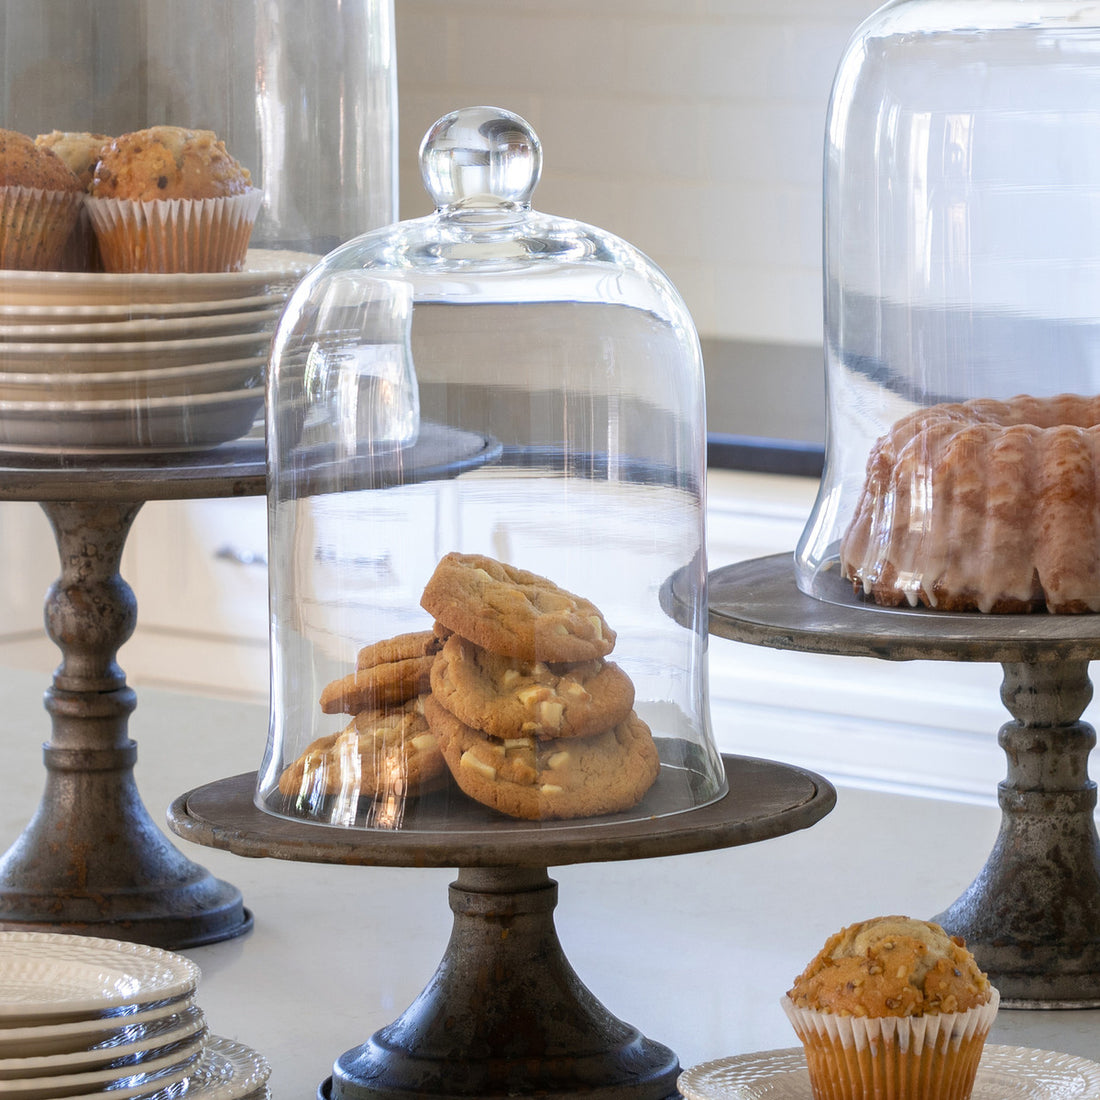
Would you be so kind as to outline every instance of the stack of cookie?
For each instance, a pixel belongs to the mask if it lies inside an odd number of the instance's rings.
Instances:
[[[360,650],[355,672],[326,686],[319,701],[323,712],[353,716],[345,730],[317,739],[281,774],[278,789],[304,809],[329,796],[381,799],[422,795],[440,789],[451,777],[467,796],[508,816],[530,820],[573,818],[615,812],[636,805],[656,779],[661,765],[649,727],[633,712],[634,686],[627,674],[607,659],[616,637],[595,605],[562,589],[545,578],[483,556],[452,553],[442,558],[424,590],[420,604],[435,618],[434,629],[399,635]]]
[[[447,771],[435,736],[430,730],[424,715],[424,701],[430,688],[430,671],[443,639],[429,630],[400,635],[365,647],[358,653],[355,672],[326,686],[319,701],[324,714],[349,714],[353,720],[341,731],[315,740],[279,777],[280,792],[311,808],[321,799],[347,793],[350,797],[400,799],[438,789],[447,783]]]
[[[482,556],[450,553],[441,560],[424,590],[421,603],[449,636],[430,667],[431,694],[424,701],[424,712],[456,784],[473,799],[511,817],[532,820],[580,817],[625,810],[640,800],[658,776],[659,758],[649,727],[633,712],[634,688],[628,676],[605,656],[614,648],[615,635],[595,605],[560,588],[547,579]]]

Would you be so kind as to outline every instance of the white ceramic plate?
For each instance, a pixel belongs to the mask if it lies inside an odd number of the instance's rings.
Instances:
[[[107,1098],[114,1100],[153,1100],[178,1100],[186,1094],[186,1084],[202,1056],[200,1055],[188,1064],[164,1071],[148,1078],[140,1074],[125,1078],[119,1078],[107,1089],[64,1095],[74,1100],[103,1100]],[[36,1100],[53,1100],[53,1097],[40,1097]],[[14,1100],[10,1096],[4,1100]]]
[[[1100,1064],[1070,1055],[1017,1047],[986,1045],[980,1063],[971,1100],[1097,1100],[1100,1096]],[[814,1100],[801,1047],[731,1057],[702,1064],[684,1071],[679,1077],[678,1088],[685,1100]]]
[[[59,343],[109,343],[113,342],[203,338],[214,335],[263,332],[270,335],[281,312],[277,307],[268,309],[225,312],[202,316],[130,319],[115,321],[107,320],[73,323],[29,324],[8,324],[0,321],[0,343],[24,343],[36,341]]]
[[[246,297],[287,291],[322,257],[308,253],[273,250],[251,249],[246,256],[243,270],[239,272],[180,274],[136,274],[0,271],[0,303],[11,306],[22,304],[67,306],[100,304],[167,303]]]
[[[0,401],[34,401],[133,400],[151,397],[177,396],[243,389],[261,384],[267,361],[266,355],[248,358],[164,368],[114,372],[62,373],[0,373]]]
[[[288,291],[279,291],[271,293],[244,297],[178,302],[66,305],[62,304],[47,305],[12,303],[4,302],[0,291],[0,322],[12,325],[39,325],[82,324],[100,322],[121,322],[145,319],[168,319],[192,316],[208,316],[220,313],[270,309],[280,307],[286,300]]]
[[[9,373],[54,372],[97,372],[163,368],[266,354],[270,343],[270,332],[264,331],[172,340],[159,340],[104,342],[30,342],[0,343],[0,368]]]
[[[89,453],[115,453],[132,449],[171,451],[205,448],[242,437],[250,431],[264,407],[264,394],[262,386],[234,391],[132,400],[56,402],[20,402],[0,401],[0,450],[60,453],[70,451]]]
[[[204,1052],[205,1034],[201,1032],[170,1048],[168,1052],[132,1067],[118,1068],[114,1067],[64,1073],[52,1076],[0,1079],[0,1096],[7,1100],[48,1100],[91,1091],[113,1091],[113,1085],[121,1082],[125,1088],[132,1081],[148,1092],[153,1087],[162,1088],[170,1077],[177,1080],[190,1075]]]
[[[165,1048],[190,1040],[201,1041],[206,1027],[205,1016],[197,1006],[191,1005],[182,1012],[161,1017],[146,1024],[135,1024],[112,1032],[92,1034],[93,1044],[85,1048],[61,1053],[24,1057],[0,1057],[0,1080],[6,1079],[51,1076],[91,1069],[124,1060],[131,1064],[155,1056]]]
[[[199,967],[181,955],[142,944],[56,933],[0,932],[0,1019],[28,1023],[36,1018],[61,1020],[99,1016],[123,1006],[149,1004],[193,993],[199,979]]]
[[[164,1083],[154,1091],[139,1087],[121,1090],[112,1089],[105,1095],[113,1100],[125,1100],[139,1097],[143,1100],[251,1100],[265,1096],[270,1067],[263,1057],[245,1045],[218,1037],[210,1037],[202,1056],[181,1079]],[[103,1100],[104,1093],[75,1096],[71,1100]]]
[[[16,1020],[0,1018],[0,1056],[7,1058],[27,1058],[84,1051],[123,1033],[132,1032],[170,1017],[184,1015],[194,1009],[193,994],[188,994],[183,997],[157,1002],[154,1006],[131,1012],[122,1009],[116,1010],[117,1015],[98,1015],[88,1018],[59,1023],[50,1022],[33,1026],[4,1026]]]

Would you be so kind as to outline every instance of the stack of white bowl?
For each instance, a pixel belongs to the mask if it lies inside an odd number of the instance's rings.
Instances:
[[[200,969],[185,957],[157,948],[115,940],[50,933],[0,932],[0,1099],[5,1100],[83,1100],[102,1096],[125,1100],[267,1100],[269,1067],[262,1057],[244,1045],[210,1035],[203,1012],[194,1001]]]
[[[272,333],[291,289],[318,257],[308,254],[252,249],[241,272],[193,274],[130,274],[0,271],[0,448],[9,451],[113,452],[135,450],[173,451],[206,448],[245,436],[262,420],[264,375]]]

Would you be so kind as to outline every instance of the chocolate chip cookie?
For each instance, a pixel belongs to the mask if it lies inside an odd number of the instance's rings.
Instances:
[[[450,553],[441,559],[423,591],[421,605],[447,628],[492,652],[529,661],[576,662],[606,656],[614,647],[615,635],[594,603],[560,588],[549,579],[481,555]]]
[[[440,747],[454,780],[467,796],[507,816],[528,820],[569,819],[623,811],[637,804],[656,780],[660,767],[657,750],[648,726],[634,714],[610,730],[589,737],[543,740],[527,735],[498,740],[461,722],[431,695],[425,701],[425,713],[431,729],[439,738]]]
[[[432,695],[464,723],[500,739],[526,733],[543,739],[585,736],[602,732],[627,719],[633,707],[634,689],[631,679],[616,665],[601,658],[573,664],[548,664],[501,656],[482,649],[456,633],[449,638],[433,664],[430,679]]]

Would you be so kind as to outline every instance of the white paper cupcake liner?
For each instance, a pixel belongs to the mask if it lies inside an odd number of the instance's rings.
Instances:
[[[54,270],[76,223],[84,198],[83,192],[39,189],[17,186],[0,187],[0,268],[11,270]]]
[[[815,1100],[867,1100],[890,1097],[896,1100],[965,1100],[971,1093],[982,1047],[998,1010],[1000,996],[994,988],[990,1002],[965,1012],[877,1018],[845,1016],[799,1008],[786,996],[780,1002],[805,1050]]]
[[[98,198],[88,198],[87,207],[98,242],[104,268],[108,272],[159,272],[164,273],[237,271],[241,269],[253,227],[264,196],[260,189],[251,189],[243,194],[219,198],[150,200],[146,201]]]

